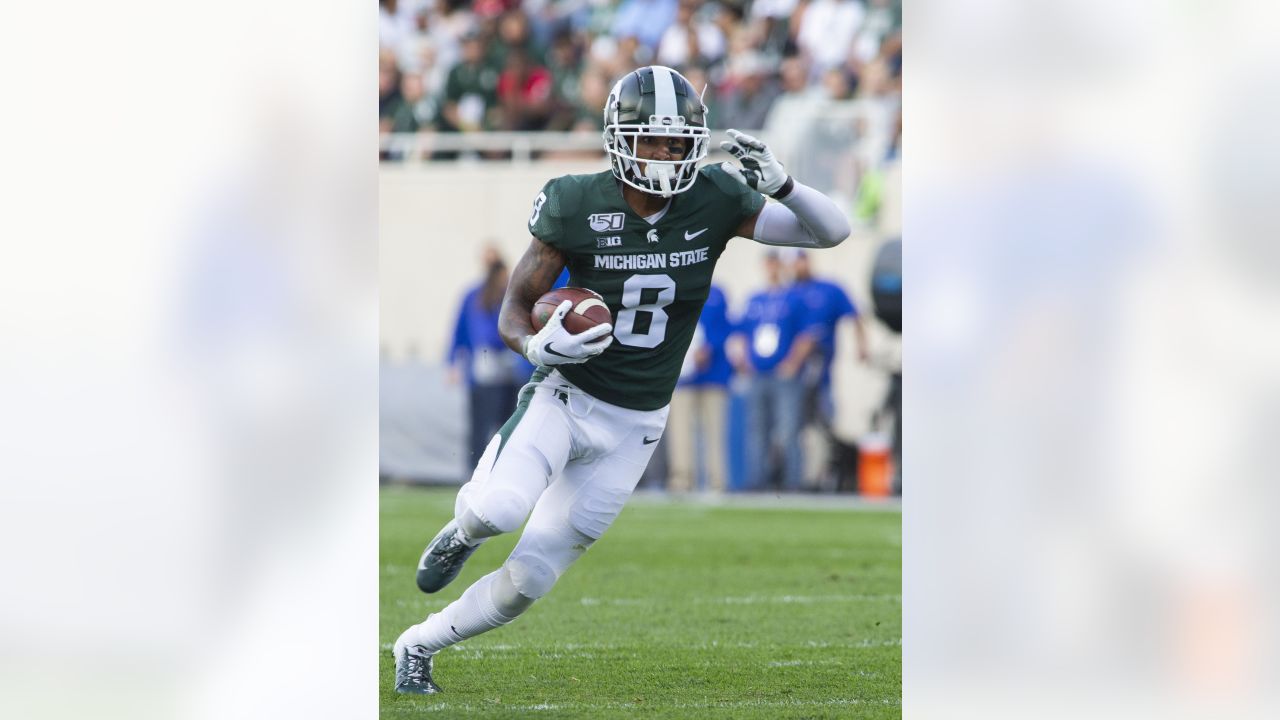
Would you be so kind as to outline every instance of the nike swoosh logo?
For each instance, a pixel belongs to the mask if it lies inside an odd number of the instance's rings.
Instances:
[[[553,355],[569,359],[573,359],[573,356],[563,354],[554,350],[553,346],[549,342],[544,349],[548,352]]]
[[[687,231],[684,232],[684,240],[687,241],[691,240],[706,232],[709,228],[704,228],[694,233]]]
[[[657,438],[653,438],[651,439],[646,436],[643,439],[643,444],[648,445],[646,444],[651,444],[659,440],[661,436]]]

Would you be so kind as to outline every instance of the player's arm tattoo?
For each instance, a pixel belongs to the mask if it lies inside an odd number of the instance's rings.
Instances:
[[[560,251],[535,237],[513,270],[499,315],[499,332],[506,345],[518,353],[523,353],[525,340],[534,333],[531,318],[531,312],[534,305],[541,296],[550,290],[566,264],[566,256]]]

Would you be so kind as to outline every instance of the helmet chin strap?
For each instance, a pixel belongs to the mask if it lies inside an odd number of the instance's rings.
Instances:
[[[672,193],[671,181],[674,174],[674,170],[670,165],[648,162],[645,168],[645,176],[652,181],[657,181],[661,189],[661,195],[664,197],[671,197]]]

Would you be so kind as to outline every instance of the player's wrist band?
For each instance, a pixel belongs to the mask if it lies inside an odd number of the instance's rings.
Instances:
[[[795,183],[794,179],[788,174],[785,181],[778,191],[777,191],[770,196],[777,200],[781,200],[788,196],[792,191],[794,189]]]

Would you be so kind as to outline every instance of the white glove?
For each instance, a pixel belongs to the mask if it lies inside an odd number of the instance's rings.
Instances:
[[[600,354],[612,344],[612,324],[606,323],[577,334],[571,334],[562,326],[562,321],[573,305],[572,301],[566,299],[556,309],[539,332],[529,337],[525,344],[524,355],[535,366],[548,366],[583,363]]]
[[[720,147],[731,154],[742,163],[741,170],[731,162],[723,162],[720,167],[733,178],[757,191],[778,199],[786,197],[794,186],[794,182],[787,174],[784,168],[766,145],[752,136],[731,129],[726,132],[731,140],[721,142]]]

